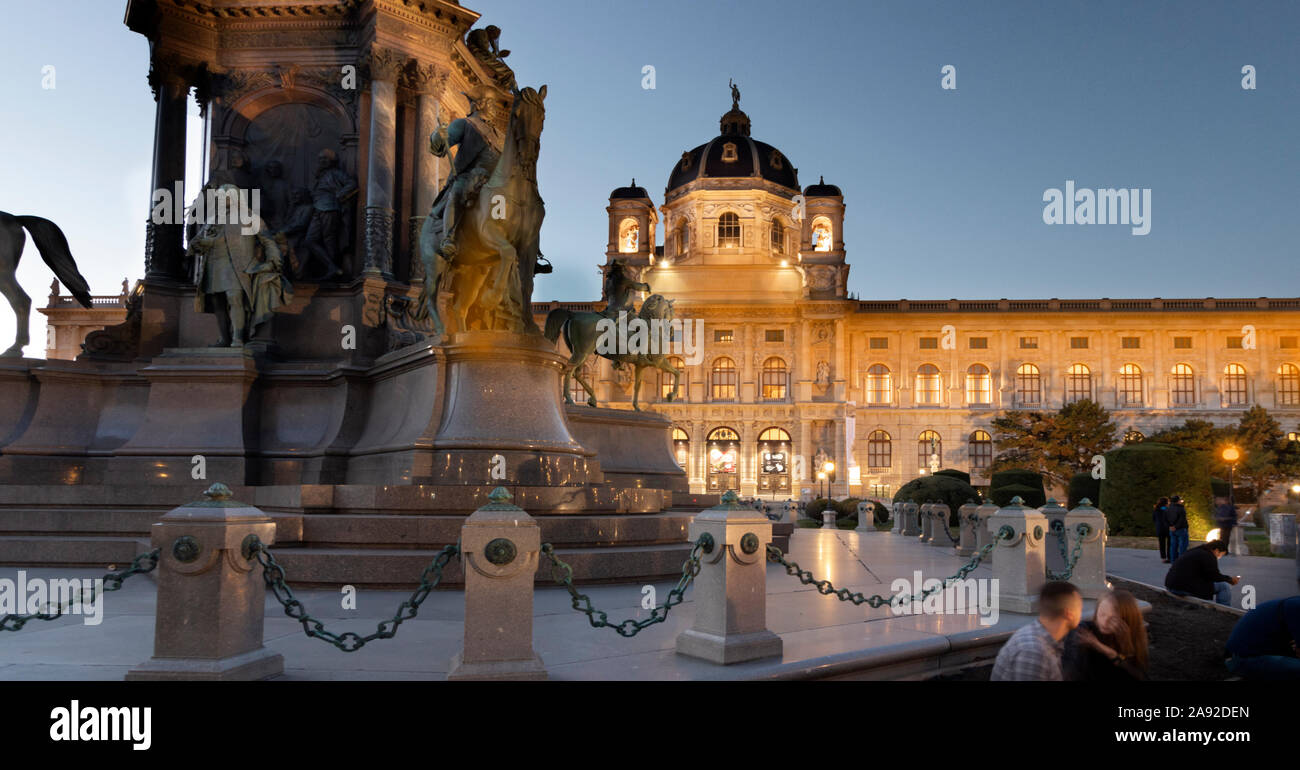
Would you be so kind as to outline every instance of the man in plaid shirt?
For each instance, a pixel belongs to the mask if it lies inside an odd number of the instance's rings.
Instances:
[[[997,656],[991,677],[991,681],[1062,681],[1061,669],[1062,641],[1069,632],[1078,626],[1081,620],[1083,601],[1078,589],[1066,581],[1052,581],[1042,586],[1039,597],[1039,615],[1036,620],[1020,628],[1009,638]]]

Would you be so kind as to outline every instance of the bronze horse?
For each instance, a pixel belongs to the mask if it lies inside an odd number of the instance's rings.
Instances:
[[[5,357],[22,357],[23,348],[29,343],[29,323],[31,300],[18,284],[16,272],[25,244],[24,228],[30,233],[42,258],[82,306],[91,308],[91,299],[88,283],[80,273],[72,255],[66,238],[58,226],[49,220],[34,216],[16,216],[0,211],[0,292],[8,301],[16,316],[16,335],[14,344],[1,355]]]

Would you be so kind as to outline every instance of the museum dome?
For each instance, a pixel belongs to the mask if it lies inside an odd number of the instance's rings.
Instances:
[[[824,183],[824,177],[820,177],[818,183],[808,186],[804,191],[805,197],[842,197],[842,191],[837,186]]]
[[[611,200],[618,199],[648,199],[649,195],[646,188],[636,185],[635,178],[633,178],[630,186],[620,187],[612,191],[609,197]]]
[[[751,138],[751,122],[747,114],[738,108],[738,93],[733,93],[733,107],[720,118],[720,134],[712,140],[683,153],[670,174],[665,195],[693,181],[710,178],[750,178],[767,181],[798,192],[799,188],[797,170],[786,156],[775,147]]]

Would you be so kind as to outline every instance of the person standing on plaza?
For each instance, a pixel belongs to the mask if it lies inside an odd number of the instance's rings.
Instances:
[[[1160,556],[1163,563],[1170,563],[1169,553],[1170,537],[1170,531],[1166,519],[1166,513],[1169,503],[1169,497],[1160,497],[1153,509],[1152,515],[1158,541]]]
[[[997,654],[990,681],[1061,681],[1063,639],[1080,624],[1082,613],[1082,597],[1075,585],[1062,581],[1051,581],[1041,587],[1039,597],[1039,613],[1037,618],[1015,631]]]
[[[1169,546],[1169,563],[1173,563],[1188,550],[1188,523],[1186,510],[1180,496],[1175,495],[1171,499],[1165,514],[1170,539]]]
[[[1216,500],[1217,504],[1214,517],[1216,524],[1220,530],[1219,539],[1226,543],[1231,544],[1231,533],[1237,522],[1236,506],[1229,502],[1228,498],[1222,497]]]

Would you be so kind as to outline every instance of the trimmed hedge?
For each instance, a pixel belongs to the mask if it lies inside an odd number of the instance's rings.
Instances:
[[[957,479],[969,485],[971,481],[970,474],[956,469],[942,469],[935,472],[934,475],[939,476],[949,476]]]
[[[1093,479],[1091,472],[1083,472],[1072,475],[1068,487],[1068,500],[1067,507],[1071,509],[1077,507],[1082,499],[1087,498],[1095,507],[1100,504],[1101,479]]]
[[[1038,508],[1046,503],[1046,495],[1042,475],[1035,471],[1024,469],[1009,469],[993,473],[990,479],[990,499],[1001,507],[1008,505],[1013,497],[1021,496],[1027,506]]]
[[[893,498],[894,502],[904,502],[911,501],[920,504],[937,500],[948,505],[950,512],[950,525],[956,525],[958,508],[972,500],[978,505],[982,500],[977,490],[969,484],[951,475],[934,474],[916,478],[901,487]]]
[[[1151,527],[1151,510],[1159,497],[1180,495],[1187,512],[1191,540],[1201,539],[1212,526],[1212,490],[1208,459],[1203,452],[1147,441],[1122,446],[1106,453],[1106,477],[1102,480],[1099,507],[1106,515],[1110,533],[1118,535],[1149,535]]]

